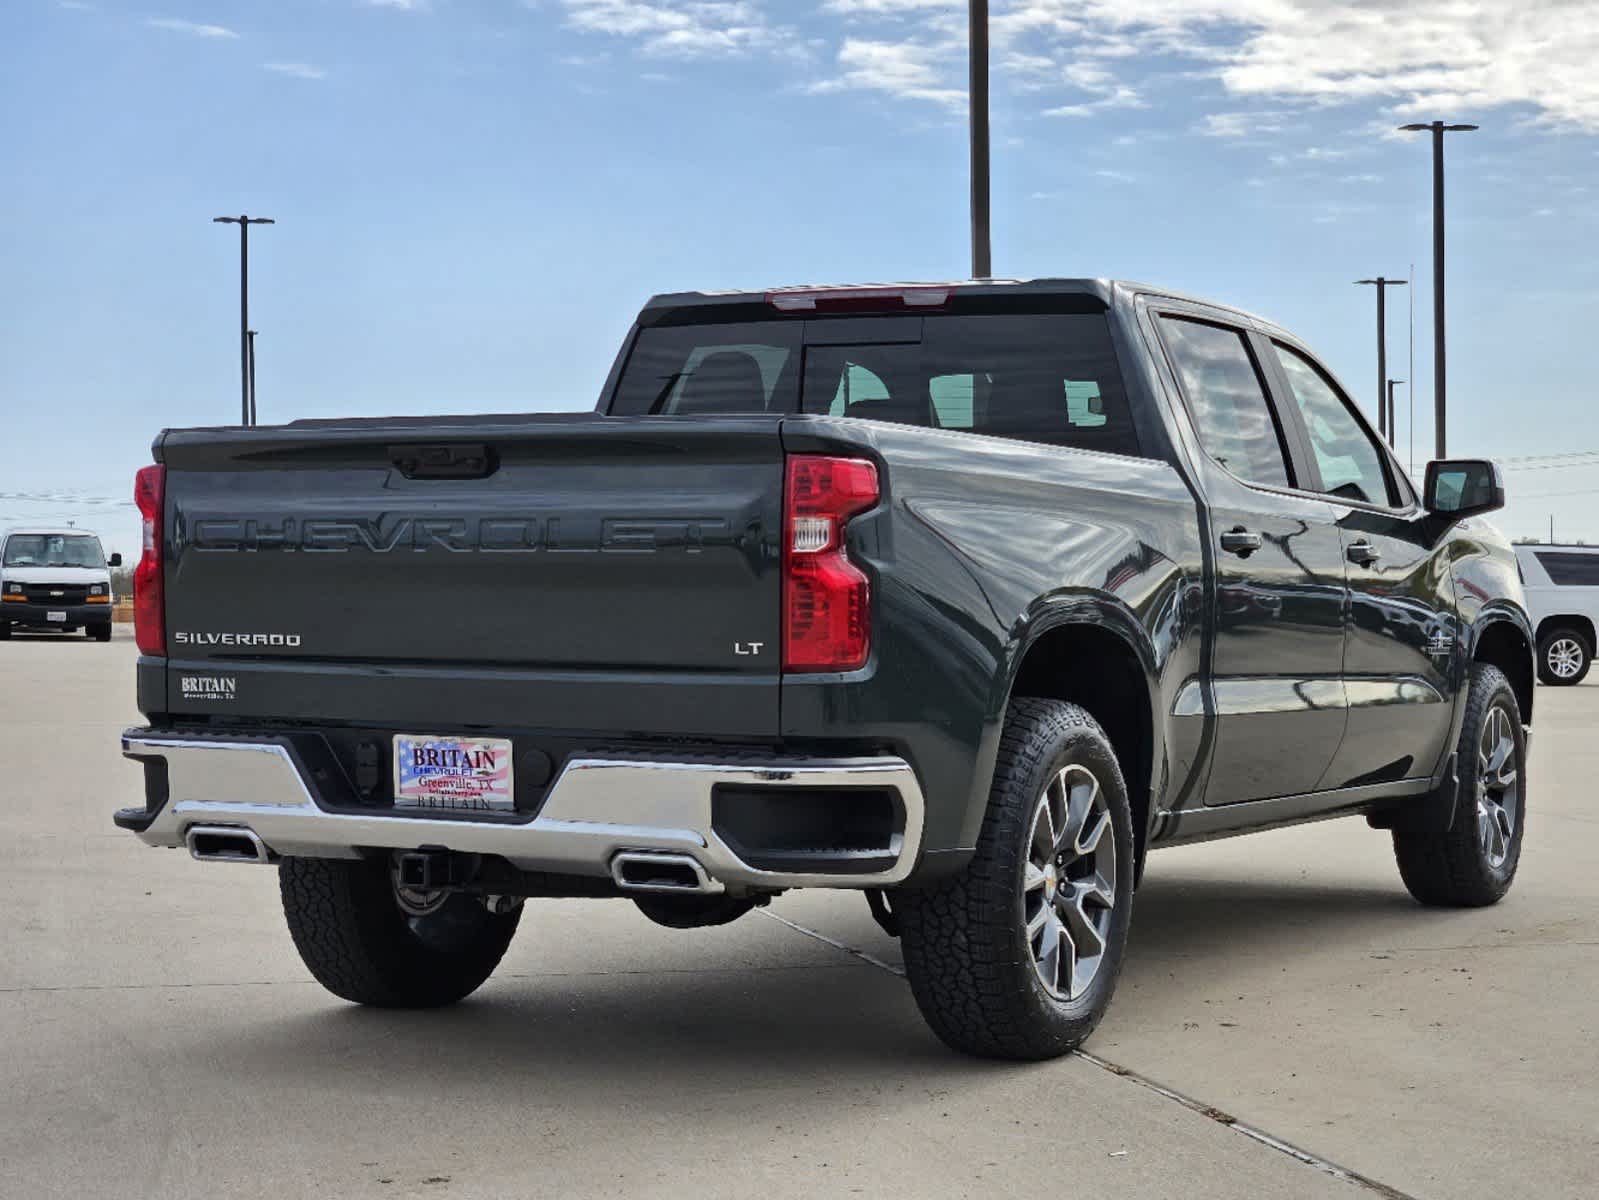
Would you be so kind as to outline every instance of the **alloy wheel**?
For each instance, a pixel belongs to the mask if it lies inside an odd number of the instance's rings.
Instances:
[[[1497,705],[1489,710],[1479,742],[1479,783],[1477,799],[1477,819],[1481,846],[1490,866],[1498,870],[1508,858],[1520,806],[1520,788],[1519,757],[1511,715],[1502,707]]]
[[[1023,877],[1023,921],[1036,972],[1045,989],[1057,1000],[1075,1000],[1090,987],[1104,958],[1115,901],[1117,861],[1111,814],[1097,777],[1085,767],[1074,763],[1059,770],[1042,791],[1034,810]]]
[[[1574,638],[1561,637],[1549,644],[1546,653],[1546,663],[1551,674],[1560,679],[1570,679],[1578,676],[1583,664],[1584,650]]]

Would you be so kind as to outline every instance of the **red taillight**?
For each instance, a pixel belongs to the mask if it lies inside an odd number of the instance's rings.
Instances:
[[[141,653],[160,656],[166,653],[164,613],[163,542],[164,466],[152,465],[140,469],[136,475],[134,499],[142,517],[143,529],[143,546],[141,558],[134,572],[134,618],[136,642]]]
[[[870,591],[867,576],[847,559],[842,533],[849,517],[874,506],[880,497],[876,467],[864,459],[803,455],[788,457],[784,503],[783,668],[790,672],[848,671],[865,666],[870,649]]]

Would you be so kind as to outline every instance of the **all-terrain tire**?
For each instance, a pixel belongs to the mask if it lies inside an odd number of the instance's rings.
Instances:
[[[1589,640],[1580,630],[1568,627],[1550,629],[1538,640],[1537,667],[1540,681],[1549,686],[1572,686],[1582,682],[1591,667],[1595,651]],[[1570,667],[1572,650],[1576,651],[1575,670]],[[1558,656],[1562,666],[1557,668],[1555,660]]]
[[[1073,1051],[1091,1034],[1111,1001],[1125,949],[1130,919],[1134,873],[1134,844],[1130,804],[1121,768],[1106,734],[1089,714],[1075,705],[1050,699],[1018,698],[1012,703],[1003,732],[989,802],[973,858],[960,874],[924,887],[894,893],[907,975],[917,1004],[932,1030],[952,1048],[975,1055],[1018,1060],[1043,1060]],[[1063,1000],[1045,985],[1026,926],[1025,874],[1035,842],[1035,814],[1046,786],[1073,764],[1087,769],[1099,783],[1109,824],[1102,836],[1113,838],[1115,879],[1098,967],[1081,994]]]
[[[520,921],[520,908],[505,914],[490,913],[476,897],[459,894],[450,897],[439,910],[425,916],[409,916],[396,902],[387,863],[380,858],[355,861],[289,857],[279,865],[280,892],[287,922],[298,953],[315,978],[330,992],[354,1003],[385,1008],[425,1008],[449,1005],[469,995],[489,977],[506,951]]]
[[[1496,667],[1478,662],[1473,667],[1458,751],[1459,788],[1451,827],[1445,832],[1393,832],[1394,852],[1402,879],[1412,896],[1423,905],[1443,907],[1482,907],[1498,902],[1514,881],[1525,829],[1527,786],[1525,734],[1515,693],[1506,677]],[[1496,711],[1502,713],[1514,746],[1515,796],[1513,827],[1503,838],[1503,860],[1496,862],[1489,846],[1485,845],[1482,806],[1493,794],[1486,784],[1480,756],[1484,732]]]

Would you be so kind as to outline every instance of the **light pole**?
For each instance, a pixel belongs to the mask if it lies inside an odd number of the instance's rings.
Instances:
[[[1396,424],[1396,410],[1394,392],[1395,386],[1404,384],[1408,381],[1401,379],[1388,379],[1387,384],[1387,438],[1391,449],[1395,446],[1396,438],[1395,428]]]
[[[972,277],[979,279],[991,277],[989,110],[989,37],[987,0],[969,0],[969,96],[972,242]]]
[[[1432,135],[1433,163],[1434,348],[1435,458],[1447,458],[1446,418],[1445,285],[1445,220],[1444,133],[1474,131],[1479,126],[1468,124],[1446,124],[1440,121],[1402,125],[1400,130],[1412,132],[1430,131]]]
[[[256,344],[257,330],[247,330],[248,350],[248,419],[247,424],[253,427],[257,424],[256,382]]]
[[[1359,285],[1375,285],[1377,300],[1377,356],[1378,386],[1377,399],[1379,410],[1379,432],[1388,437],[1391,445],[1393,440],[1393,411],[1391,403],[1385,404],[1385,397],[1389,394],[1386,389],[1386,343],[1385,320],[1385,295],[1387,286],[1408,286],[1408,280],[1392,280],[1379,276],[1375,278],[1355,281]]]
[[[238,224],[240,228],[241,238],[241,271],[240,275],[241,293],[240,343],[241,359],[241,422],[247,426],[253,424],[252,401],[250,332],[248,326],[248,230],[251,225],[268,225],[276,223],[273,219],[251,217],[242,214],[237,217],[216,217],[214,223]]]

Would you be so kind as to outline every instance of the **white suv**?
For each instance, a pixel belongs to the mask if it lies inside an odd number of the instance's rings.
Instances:
[[[1587,673],[1596,648],[1596,628],[1599,624],[1599,547],[1530,544],[1516,546],[1529,613],[1537,631],[1537,654],[1539,677],[1546,684],[1566,686],[1579,683]]]

